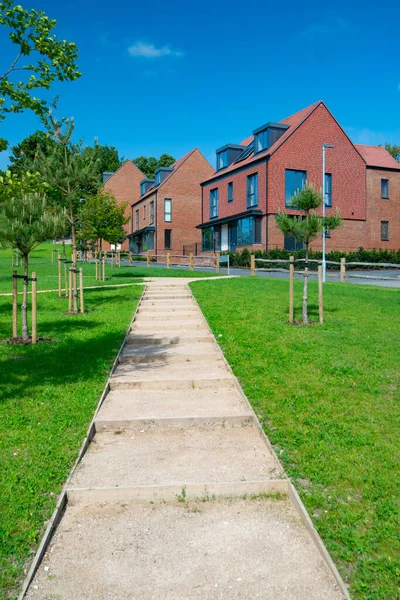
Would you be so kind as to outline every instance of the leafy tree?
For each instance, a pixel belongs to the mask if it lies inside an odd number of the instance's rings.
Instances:
[[[93,148],[91,147],[87,147],[83,150],[84,158],[90,162],[95,160],[99,176],[99,181],[102,182],[102,174],[105,172],[115,172],[124,162],[124,157],[120,157],[118,151],[115,147],[106,145],[100,145],[96,143]]]
[[[38,130],[33,133],[24,139],[18,144],[14,146],[11,146],[9,160],[10,161],[9,170],[15,174],[22,174],[28,171],[34,170],[34,163],[38,156],[39,152],[44,156],[49,156],[54,149],[55,143],[45,132]]]
[[[163,167],[168,167],[173,165],[176,161],[176,159],[170,155],[163,153],[158,160],[154,157],[144,157],[144,156],[133,159],[134,164],[144,173],[146,177],[151,179],[155,177],[155,172],[158,168]]]
[[[43,180],[47,182],[49,186],[60,193],[60,204],[67,209],[67,215],[71,229],[72,245],[72,259],[74,272],[76,270],[77,229],[78,215],[81,204],[81,198],[86,194],[97,190],[100,184],[98,177],[97,165],[95,155],[89,158],[84,156],[81,143],[73,143],[72,138],[74,130],[74,120],[63,119],[59,121],[50,113],[44,122],[48,131],[55,143],[52,152],[47,156],[39,150],[38,158],[35,164],[37,171],[41,173]],[[76,271],[73,275],[74,301],[73,312],[78,314]]]
[[[308,324],[308,275],[309,253],[309,246],[311,242],[321,235],[324,229],[332,230],[338,227],[342,222],[338,211],[333,215],[324,218],[317,214],[316,210],[322,203],[322,196],[321,192],[317,191],[313,185],[307,183],[304,189],[291,198],[291,206],[301,211],[305,214],[301,216],[294,216],[279,212],[275,219],[278,227],[284,234],[294,236],[296,241],[304,243],[305,247],[304,285],[302,303],[302,316],[304,324]]]
[[[127,237],[123,226],[130,220],[124,214],[127,204],[118,204],[116,198],[110,193],[99,193],[87,198],[79,213],[79,218],[81,226],[81,235],[85,241],[95,244],[99,241],[100,251],[102,251],[102,244],[103,240],[113,244],[122,243]]]
[[[391,144],[387,141],[384,145],[385,149],[399,162],[400,162],[400,145]]]
[[[22,196],[23,194],[38,193],[45,194],[49,187],[47,183],[42,181],[39,173],[33,173],[27,172],[20,176],[14,174],[9,170],[7,170],[4,175],[0,175],[0,205],[4,200],[12,199],[17,196]]]
[[[61,211],[55,212],[53,207],[47,205],[45,194],[41,191],[34,193],[32,189],[32,180],[26,186],[26,192],[24,181],[20,179],[20,186],[13,185],[15,193],[6,197],[0,204],[0,244],[18,250],[24,260],[24,275],[22,313],[22,336],[24,341],[29,341],[29,333],[27,315],[28,278],[29,268],[29,256],[33,249],[48,239],[55,238],[62,227],[65,216]]]
[[[49,90],[54,81],[73,81],[81,76],[76,63],[78,54],[76,43],[58,39],[52,32],[56,25],[56,20],[48,18],[43,11],[33,9],[29,10],[24,9],[12,0],[1,0],[0,5],[0,24],[7,30],[9,39],[16,47],[15,57],[11,64],[0,69],[0,120],[5,118],[5,113],[18,113],[27,109],[31,110],[41,117],[48,112],[48,106],[46,101],[37,97],[35,92],[39,89]],[[25,75],[23,80],[18,80],[21,74]],[[17,81],[13,81],[18,71]]]

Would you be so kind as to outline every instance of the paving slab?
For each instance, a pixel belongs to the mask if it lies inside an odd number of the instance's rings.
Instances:
[[[243,500],[238,499],[202,502],[138,504],[134,505],[77,506],[68,508],[26,597],[32,600],[239,600],[259,598],[263,600],[343,600],[343,596],[299,518],[288,500],[273,500],[269,499]]]
[[[206,327],[202,329],[195,328],[195,330],[186,328],[178,329],[173,329],[166,332],[162,331],[150,332],[146,330],[139,330],[133,326],[131,329],[131,333],[127,336],[126,343],[128,345],[171,344],[200,342],[204,342],[214,344],[215,340]]]
[[[148,429],[137,432],[127,431],[103,433],[97,433],[88,451],[75,472],[70,482],[70,488],[81,488],[124,487],[146,485],[162,485],[200,483],[254,481],[279,478],[280,471],[279,466],[256,427],[220,427],[216,429],[201,428],[191,429],[167,429],[163,431]]]
[[[218,389],[159,390],[118,390],[112,391],[108,394],[95,419],[100,420],[122,419],[127,420],[142,419],[146,420],[155,419],[191,418],[202,417],[212,418],[237,416],[238,415],[252,415],[252,412],[232,382],[231,386]]]
[[[192,359],[200,360],[221,359],[220,351],[212,344],[205,342],[193,342],[191,343],[175,343],[139,345],[126,345],[119,358],[119,363],[145,363],[156,362],[161,363],[182,362],[186,362]]]

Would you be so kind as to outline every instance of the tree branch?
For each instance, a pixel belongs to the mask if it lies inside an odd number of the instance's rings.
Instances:
[[[20,58],[22,54],[22,52],[20,51],[12,64],[8,71],[7,71],[1,76],[0,77],[0,81],[2,80],[9,75],[12,71],[17,70],[16,68],[15,70],[15,66]],[[23,68],[22,69],[18,69],[18,70],[22,70]]]

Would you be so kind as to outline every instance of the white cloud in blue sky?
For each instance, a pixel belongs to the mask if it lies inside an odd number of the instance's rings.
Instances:
[[[138,57],[142,58],[151,59],[163,57],[167,56],[176,57],[181,57],[185,54],[181,51],[172,49],[169,45],[165,45],[161,47],[158,47],[151,43],[141,42],[143,41],[138,41],[132,45],[128,47],[128,51],[129,55],[136,58]]]

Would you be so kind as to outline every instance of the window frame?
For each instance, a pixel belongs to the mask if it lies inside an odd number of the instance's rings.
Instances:
[[[164,222],[169,223],[173,222],[172,221],[172,199],[170,198],[164,198]],[[169,203],[170,208],[168,212],[167,207],[167,203]],[[166,217],[170,216],[169,217],[169,218]]]
[[[164,229],[164,249],[167,250],[171,250],[172,248],[172,229]],[[168,247],[166,244],[166,235],[168,231],[169,233],[170,240],[170,244]]]
[[[307,171],[305,170],[289,169],[285,169],[285,208],[297,210],[297,208],[294,204],[290,203],[291,198],[295,196],[297,191],[302,191],[307,181]],[[289,173],[302,174],[303,182],[303,188],[295,188],[293,193],[289,195],[287,191],[287,179]]]
[[[217,171],[219,171],[225,168],[227,168],[228,164],[228,150],[223,150],[217,154]]]
[[[328,208],[332,208],[332,173],[327,173],[326,171],[325,176],[325,207]],[[329,181],[329,186],[327,185],[327,181]]]
[[[233,202],[234,198],[234,185],[233,181],[229,182],[228,181],[227,194],[227,199],[228,203],[229,203]]]
[[[255,150],[254,148],[255,154],[257,154],[268,149],[269,145],[269,133],[268,128],[267,128],[255,134]],[[260,143],[261,138],[263,141],[264,145],[260,144]]]
[[[389,199],[389,179],[387,179],[381,178],[381,199]],[[384,184],[386,187],[386,195],[384,195]]]
[[[246,185],[246,205],[247,209],[252,208],[258,206],[258,172],[251,174],[247,176]],[[251,182],[254,178],[255,183],[254,190],[253,192],[250,192],[251,186]],[[255,200],[253,203],[248,200],[253,196],[254,196]]]
[[[143,217],[144,221],[146,218],[147,207],[146,203],[143,207]]]
[[[219,187],[211,189],[210,188],[209,195],[210,220],[211,219],[218,218],[219,198]]]
[[[154,224],[154,200],[150,202],[150,217],[149,222],[150,224]]]
[[[389,221],[381,221],[381,241],[389,241]],[[384,227],[385,229],[382,228]]]
[[[137,230],[139,230],[139,209],[136,209],[135,217],[136,229]]]

